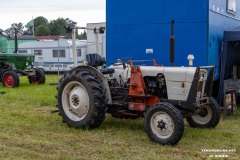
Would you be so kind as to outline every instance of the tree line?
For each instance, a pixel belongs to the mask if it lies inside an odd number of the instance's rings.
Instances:
[[[16,29],[18,33],[23,34],[33,34],[34,32],[34,36],[63,36],[67,38],[71,38],[71,33],[67,33],[65,27],[69,21],[73,21],[68,18],[59,18],[54,20],[48,21],[48,19],[42,16],[39,16],[34,19],[27,24],[25,26],[24,24],[20,22],[11,24],[11,27],[6,30],[10,35],[14,35]],[[85,39],[87,38],[87,34],[85,29],[84,31],[79,34],[79,33],[76,34],[76,38],[79,39]]]

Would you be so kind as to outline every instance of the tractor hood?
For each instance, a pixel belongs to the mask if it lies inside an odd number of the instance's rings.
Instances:
[[[0,57],[34,57],[34,55],[25,53],[0,53]]]
[[[161,73],[165,76],[165,80],[168,81],[173,81],[188,82],[192,82],[193,80],[194,75],[196,71],[196,67],[163,67],[145,66],[140,66],[142,74],[143,77],[148,76],[157,76],[157,74]]]
[[[157,76],[159,73],[164,75],[165,80],[166,82],[168,99],[171,100],[177,100],[186,101],[188,97],[189,93],[194,77],[197,67],[165,67],[145,66],[141,66],[140,69],[141,67],[142,76],[144,77],[148,76],[153,77]]]
[[[1,53],[0,56],[0,62],[3,62],[8,64],[13,67],[11,68],[13,69],[20,70],[24,70],[28,67],[31,66],[31,68],[33,67],[34,57],[36,56],[29,54],[24,54],[20,53],[22,54],[16,53]]]

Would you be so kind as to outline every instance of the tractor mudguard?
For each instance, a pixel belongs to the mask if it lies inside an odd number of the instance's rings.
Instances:
[[[103,83],[103,85],[105,89],[106,93],[105,92],[108,101],[107,104],[112,104],[112,99],[109,86],[107,80],[101,72],[95,68],[87,65],[81,65],[73,69],[76,70],[82,68],[86,69],[92,72],[93,74],[94,72],[94,75],[98,76]]]

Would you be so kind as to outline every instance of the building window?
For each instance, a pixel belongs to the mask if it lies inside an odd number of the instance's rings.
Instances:
[[[77,56],[80,57],[81,57],[81,49],[77,49]]]
[[[65,52],[65,50],[53,50],[53,57],[62,57],[66,57]],[[58,55],[59,52],[59,56]]]
[[[227,3],[227,12],[232,14],[236,14],[236,0],[228,0]]]
[[[27,53],[27,50],[18,50],[18,53]]]
[[[42,54],[42,50],[34,50],[34,55],[37,56],[41,56]]]

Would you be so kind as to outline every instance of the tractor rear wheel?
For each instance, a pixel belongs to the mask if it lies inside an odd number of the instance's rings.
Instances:
[[[183,135],[184,129],[184,125],[183,118],[180,112],[176,107],[171,104],[167,103],[158,103],[148,108],[148,109],[145,115],[144,125],[145,131],[151,140],[163,145],[172,145],[176,144],[180,140]]]
[[[9,70],[5,72],[2,77],[2,85],[8,88],[18,87],[19,85],[19,77],[17,73],[12,70]]]
[[[216,127],[219,122],[220,118],[220,113],[219,106],[215,99],[211,97],[210,100],[209,104],[205,105],[203,105],[201,110],[199,114],[191,116],[186,118],[188,123],[189,123],[190,127],[197,128],[212,128]]]
[[[43,70],[44,69],[41,69],[37,68],[35,72],[35,75],[33,76],[28,76],[29,82],[31,84],[35,83],[38,84],[44,84],[45,82],[46,77],[45,79],[45,74]]]
[[[101,125],[102,121],[105,119],[106,107],[106,102],[107,102],[105,94],[105,90],[100,79],[89,71],[88,69],[83,69],[79,68],[70,71],[63,76],[57,88],[58,90],[57,98],[58,100],[59,115],[62,116],[63,122],[67,123],[68,125],[73,127],[87,129],[91,129],[96,128]]]

